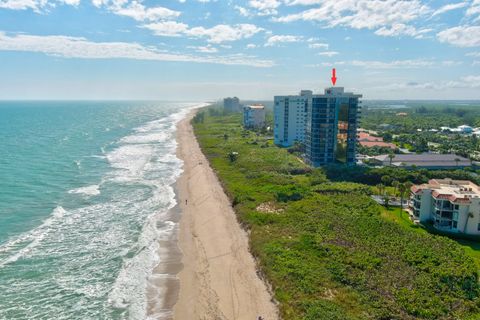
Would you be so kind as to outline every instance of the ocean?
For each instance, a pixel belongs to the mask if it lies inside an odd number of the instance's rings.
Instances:
[[[176,124],[196,103],[148,102],[0,102],[0,319],[146,319],[148,279],[155,267],[163,262],[161,243],[170,240],[177,227],[168,211],[176,205],[173,184],[182,172],[182,163],[175,155],[176,146],[175,135]],[[167,317],[172,310],[162,310]]]

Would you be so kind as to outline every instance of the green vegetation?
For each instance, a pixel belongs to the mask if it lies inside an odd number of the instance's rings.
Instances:
[[[373,130],[381,128],[382,124],[387,124],[391,126],[391,132],[395,134],[404,133],[408,132],[413,133],[418,129],[426,130],[433,129],[437,129],[442,126],[455,127],[465,124],[475,127],[480,126],[480,112],[479,105],[464,106],[452,105],[420,105],[410,104],[403,108],[386,108],[364,107],[362,110],[362,127]],[[365,102],[366,106],[371,103]]]
[[[393,207],[386,209],[382,210],[382,217],[383,217],[387,220],[397,223],[397,224],[402,226],[407,229],[416,231],[417,232],[425,234],[429,232],[419,225],[414,224],[410,219],[407,212],[406,212],[398,207]]]
[[[372,186],[364,185],[361,177],[355,170],[337,166],[322,170],[308,168],[293,152],[273,146],[272,141],[264,134],[242,130],[240,114],[223,115],[202,111],[192,122],[201,147],[221,181],[236,210],[238,219],[250,232],[251,250],[258,259],[261,270],[272,285],[275,297],[280,303],[281,316],[285,319],[343,319],[466,319],[480,314],[480,291],[476,264],[457,243],[445,237],[433,235],[410,226],[400,215],[396,218],[394,210],[386,212],[369,197],[374,185],[387,182],[382,177],[389,174],[400,182],[410,181],[410,173],[361,171]],[[413,172],[413,178],[427,179],[425,172]],[[233,152],[239,153],[233,162],[229,155]]]
[[[466,124],[475,127],[480,127],[480,106],[436,105],[426,105],[411,104],[404,108],[399,109],[385,108],[363,108],[361,126],[366,129],[377,131],[387,142],[394,142],[398,147],[407,149],[413,152],[427,152],[454,153],[475,160],[480,160],[480,140],[475,136],[465,135],[454,133],[430,131],[438,130],[442,127],[455,127]],[[370,148],[360,148],[359,153],[370,155],[376,155],[383,151]]]
[[[346,181],[362,183],[370,185],[377,185],[381,183],[385,185],[390,185],[394,180],[402,183],[409,182],[416,184],[426,183],[430,179],[439,178],[437,179],[448,178],[463,180],[470,180],[480,185],[480,177],[474,171],[458,169],[454,170],[438,170],[416,169],[409,169],[394,167],[384,167],[380,168],[362,167],[347,167],[336,165],[324,166],[323,170],[329,179],[333,181]]]

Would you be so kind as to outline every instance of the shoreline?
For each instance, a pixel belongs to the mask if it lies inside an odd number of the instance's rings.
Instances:
[[[182,254],[178,245],[178,241],[179,225],[181,214],[178,198],[177,182],[171,185],[174,191],[176,204],[167,212],[167,220],[177,224],[169,240],[159,240],[159,245],[158,254],[163,258],[157,266],[152,271],[148,280],[146,296],[147,298],[147,319],[164,320],[173,320],[173,308],[177,301],[180,287],[180,283],[177,275],[183,269],[182,260]],[[161,221],[156,222],[161,224]]]
[[[173,308],[173,318],[182,320],[209,319],[249,319],[256,320],[260,315],[265,320],[278,319],[277,308],[265,284],[258,276],[255,260],[249,251],[248,236],[238,222],[234,211],[221,185],[198,144],[190,122],[199,109],[197,108],[190,111],[187,116],[177,124],[177,157],[184,161],[183,172],[175,184],[177,205],[181,212],[179,226],[176,231],[177,239],[176,243],[181,253],[181,270],[176,276],[179,284],[178,293],[170,285],[170,297],[178,295],[178,299]]]

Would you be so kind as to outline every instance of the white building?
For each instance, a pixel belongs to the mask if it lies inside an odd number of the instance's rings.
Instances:
[[[256,105],[250,105],[244,106],[244,109],[243,124],[245,128],[261,128],[265,126],[265,115],[266,115],[264,106],[259,104],[254,104]]]
[[[305,137],[308,101],[312,96],[312,91],[308,90],[302,90],[299,95],[277,96],[274,97],[274,144],[286,147],[292,146],[296,141],[304,143]]]
[[[445,179],[434,179],[425,184],[412,186],[411,191],[411,201],[409,206],[413,218],[422,222],[431,221],[436,229],[443,231],[457,233],[462,233],[472,235],[480,235],[480,188],[475,184],[469,181]]]
[[[440,127],[440,129],[441,131],[448,132],[466,134],[471,134],[474,130],[471,126],[465,125],[461,125],[456,128],[444,127],[446,126]]]
[[[472,133],[473,132],[473,128],[470,126],[466,125],[462,125],[456,128],[459,129],[461,133],[468,134]]]

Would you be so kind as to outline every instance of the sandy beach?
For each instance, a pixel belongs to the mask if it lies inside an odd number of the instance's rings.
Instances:
[[[178,275],[180,286],[177,303],[174,308],[174,319],[184,320],[207,319],[245,319],[256,320],[260,315],[264,320],[278,319],[276,306],[273,302],[265,284],[257,275],[255,261],[249,251],[247,234],[238,223],[233,209],[218,180],[201,151],[194,135],[190,122],[195,113],[193,110],[187,117],[178,124],[177,138],[178,144],[177,154],[184,162],[184,171],[177,184],[179,206],[182,211],[178,236],[178,245],[183,255],[182,259],[183,269]]]

